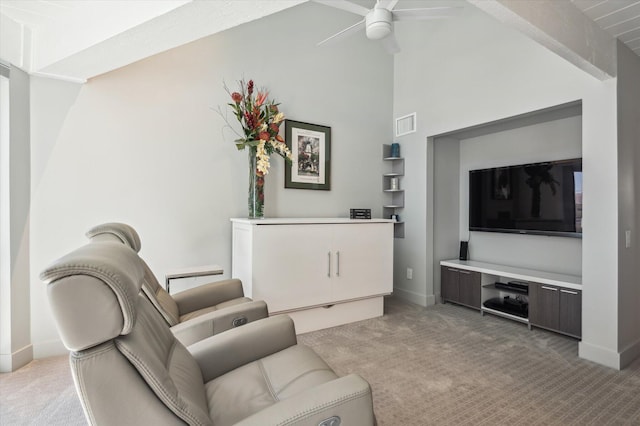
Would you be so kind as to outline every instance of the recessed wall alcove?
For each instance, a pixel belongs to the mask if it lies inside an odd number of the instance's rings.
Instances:
[[[573,275],[582,275],[582,240],[578,238],[486,232],[470,232],[468,228],[468,174],[470,170],[582,157],[582,101],[576,101],[433,136],[427,139],[428,165],[427,211],[431,211],[428,238],[432,240],[433,257],[434,289],[436,300],[440,301],[440,260],[458,258],[460,240],[469,241],[469,258],[473,260]]]

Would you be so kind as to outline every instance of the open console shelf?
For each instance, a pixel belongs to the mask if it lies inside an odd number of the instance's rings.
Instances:
[[[487,263],[474,261],[447,260],[441,262],[441,294],[444,302],[451,302],[480,310],[483,315],[487,313],[527,324],[529,328],[533,326],[550,330],[578,338],[581,338],[581,277]]]

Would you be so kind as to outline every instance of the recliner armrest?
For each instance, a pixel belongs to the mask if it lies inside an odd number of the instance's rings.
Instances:
[[[186,290],[172,295],[172,296],[178,307],[179,315],[184,315],[188,313],[224,302],[228,300],[244,297],[244,294],[241,281],[237,279],[228,279],[207,284]]]
[[[373,408],[372,393],[369,384],[362,378],[354,373],[306,390],[296,395],[276,403],[238,422],[235,426],[251,426],[284,424],[291,425],[325,425],[340,424],[352,426],[371,426],[376,424]],[[334,417],[340,417],[340,422],[329,420]]]
[[[241,327],[232,329],[197,342],[187,347],[200,367],[205,383],[234,369],[280,351],[297,344],[294,324],[291,318],[285,315],[278,315],[253,322]]]
[[[265,301],[252,301],[228,307],[224,309],[207,313],[171,327],[172,332],[183,345],[187,346],[222,332],[268,317],[268,310]]]

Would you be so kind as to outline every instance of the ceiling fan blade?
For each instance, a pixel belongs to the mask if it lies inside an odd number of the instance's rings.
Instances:
[[[400,52],[400,48],[398,44],[394,34],[393,33],[388,36],[382,39],[381,42],[383,46],[383,47],[388,53],[393,55],[394,54]]]
[[[393,15],[394,21],[421,20],[435,19],[446,18],[457,15],[464,9],[460,7],[434,7],[432,8],[408,9],[399,9],[393,10]]]
[[[384,8],[390,10],[392,10],[395,5],[397,4],[398,0],[379,0],[377,4],[376,3],[376,7],[380,8]]]
[[[370,10],[362,6],[352,3],[348,1],[340,0],[313,0],[317,3],[332,7],[363,16],[366,16]]]
[[[363,19],[355,24],[337,33],[318,43],[317,46],[325,44],[330,44],[334,42],[345,38],[354,34],[361,29],[364,28],[365,20]]]

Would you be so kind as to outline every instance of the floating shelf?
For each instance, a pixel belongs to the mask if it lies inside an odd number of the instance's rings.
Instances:
[[[404,209],[404,189],[391,189],[392,181],[404,176],[404,158],[390,155],[391,151],[391,144],[384,144],[383,147],[382,157],[386,164],[385,166],[387,169],[382,176],[382,189],[385,194],[385,200],[388,204],[383,205],[383,218],[390,218],[394,215],[398,215],[398,209]],[[394,223],[394,238],[404,238],[404,221],[398,221]],[[394,188],[397,182],[394,182]]]

